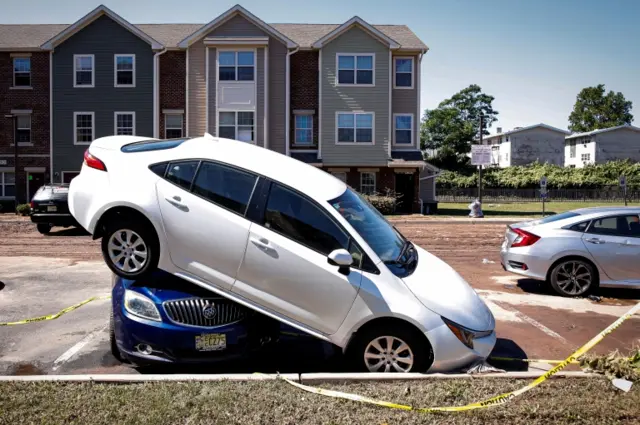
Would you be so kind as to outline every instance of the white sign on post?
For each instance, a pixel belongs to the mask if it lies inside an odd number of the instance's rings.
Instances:
[[[547,186],[547,180],[546,176],[542,176],[540,180],[540,187],[542,188],[546,188]]]
[[[626,181],[626,177],[623,175],[619,177],[619,183],[622,188],[626,188],[627,184]]]
[[[491,165],[492,153],[492,147],[489,145],[471,145],[471,154],[472,152],[471,163],[473,165],[485,165],[483,166]]]

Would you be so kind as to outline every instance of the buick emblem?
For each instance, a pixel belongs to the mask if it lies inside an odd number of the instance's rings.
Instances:
[[[216,308],[214,304],[208,304],[203,307],[202,313],[205,319],[211,320],[212,319],[216,316],[217,312]]]

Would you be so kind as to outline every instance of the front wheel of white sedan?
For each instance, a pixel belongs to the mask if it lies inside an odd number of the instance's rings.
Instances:
[[[583,260],[575,258],[569,258],[558,263],[552,270],[550,276],[550,281],[551,285],[556,292],[562,296],[567,297],[573,297],[585,295],[597,285],[597,276],[593,266],[589,263]]]
[[[156,270],[159,258],[159,246],[154,231],[142,222],[136,220],[124,219],[112,223],[108,223],[101,244],[103,256],[108,267],[118,276],[128,279],[139,279]]]

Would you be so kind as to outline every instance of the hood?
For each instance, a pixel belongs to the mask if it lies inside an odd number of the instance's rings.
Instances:
[[[446,263],[420,247],[416,246],[418,253],[418,265],[415,271],[409,276],[402,279],[408,287],[424,306],[443,317],[472,330],[479,331],[493,330],[495,326],[495,320],[492,313],[475,291],[455,270]]]

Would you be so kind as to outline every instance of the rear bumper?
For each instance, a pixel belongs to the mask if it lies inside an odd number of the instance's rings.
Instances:
[[[511,251],[503,249],[501,252],[501,265],[505,271],[537,280],[546,280],[547,272],[550,266],[550,262],[548,259],[525,253],[515,253]],[[521,266],[526,264],[526,270]]]
[[[41,224],[50,224],[56,226],[77,226],[78,224],[74,218],[71,214],[65,214],[43,213],[38,213],[30,215],[32,223]]]

